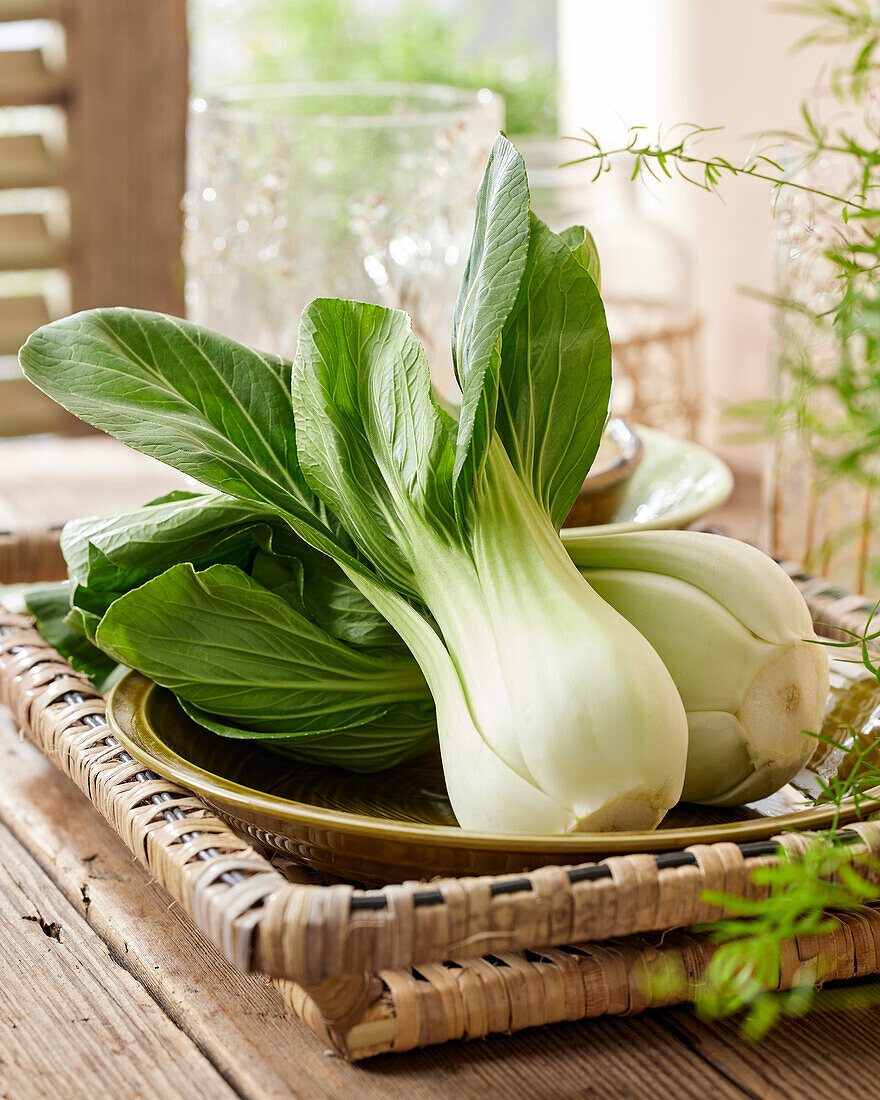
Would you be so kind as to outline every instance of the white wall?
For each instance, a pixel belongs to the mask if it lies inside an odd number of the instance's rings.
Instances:
[[[706,149],[733,159],[746,156],[758,131],[797,127],[799,102],[810,92],[822,59],[815,49],[794,55],[791,47],[812,25],[804,17],[782,12],[768,0],[568,0],[559,0],[559,54],[562,84],[560,133],[572,134],[582,125],[594,130],[605,142],[618,142],[625,123],[655,126],[683,121],[725,126],[725,132],[707,141]],[[712,409],[709,437],[716,445],[733,425],[719,422],[718,411],[732,402],[762,395],[767,391],[771,359],[771,313],[769,307],[740,293],[743,287],[772,289],[772,228],[769,185],[742,179],[723,183],[723,201],[678,181],[654,185],[642,194],[645,209],[669,221],[689,239],[696,262],[696,293],[706,321],[703,340],[704,370]],[[758,447],[724,446],[727,457],[741,467],[755,467],[761,459]]]

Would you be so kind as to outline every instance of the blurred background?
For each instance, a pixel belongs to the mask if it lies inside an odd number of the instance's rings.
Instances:
[[[95,305],[125,304],[183,314],[266,348],[292,356],[299,309],[316,293],[346,294],[406,307],[427,347],[438,389],[454,397],[448,342],[451,309],[467,246],[473,195],[492,136],[502,124],[525,153],[537,212],[555,226],[584,221],[597,236],[615,355],[617,412],[701,441],[724,454],[743,482],[755,481],[767,459],[767,442],[747,442],[729,407],[762,399],[779,389],[780,315],[766,299],[780,287],[780,219],[769,183],[741,178],[723,180],[718,197],[682,181],[633,181],[627,157],[595,182],[592,165],[557,167],[591,151],[575,139],[586,127],[606,149],[625,144],[629,125],[643,126],[650,140],[665,126],[686,122],[725,129],[705,136],[701,156],[719,153],[740,164],[763,132],[803,128],[802,103],[818,99],[846,33],[799,51],[794,47],[833,7],[818,3],[787,7],[761,0],[434,0],[0,0],[0,436],[76,428],[18,377],[14,354],[31,330],[52,317]],[[852,0],[844,8],[866,27],[871,6]]]

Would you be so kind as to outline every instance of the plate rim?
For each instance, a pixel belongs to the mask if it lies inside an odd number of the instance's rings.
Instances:
[[[598,852],[609,854],[683,849],[693,844],[767,839],[786,830],[802,831],[833,824],[835,808],[810,809],[769,818],[748,819],[736,822],[663,830],[596,833],[540,834],[481,833],[450,826],[410,823],[310,805],[246,787],[209,772],[169,749],[142,714],[144,704],[153,690],[165,690],[137,671],[129,670],[113,687],[107,698],[107,720],[115,736],[134,758],[163,777],[190,790],[208,802],[225,804],[297,825],[390,840],[403,843],[512,852],[541,852],[574,856]],[[836,815],[839,826],[880,810],[880,797],[857,806],[853,803]],[[161,755],[149,746],[152,740],[162,746],[167,755]]]
[[[702,445],[661,430],[632,422],[627,422],[643,444],[642,466],[650,457],[653,442],[661,440],[665,443],[683,451],[694,452],[705,458],[707,466],[713,470],[719,480],[717,487],[698,503],[682,506],[642,524],[632,520],[613,521],[599,525],[563,528],[561,534],[564,543],[567,538],[581,538],[588,535],[625,533],[633,531],[664,530],[684,527],[724,504],[729,498],[734,488],[734,475],[729,465],[712,451]]]

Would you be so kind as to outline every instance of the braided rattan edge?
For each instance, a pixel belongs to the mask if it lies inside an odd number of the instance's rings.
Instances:
[[[497,954],[478,958],[467,957],[332,982],[311,993],[285,979],[275,981],[291,1008],[334,1050],[353,1062],[380,1054],[556,1023],[613,1015],[627,1015],[694,1001],[716,945],[706,936],[671,930],[665,934]],[[865,977],[880,971],[880,908],[867,908],[831,917],[832,930],[820,937],[806,936],[784,943],[777,989]]]

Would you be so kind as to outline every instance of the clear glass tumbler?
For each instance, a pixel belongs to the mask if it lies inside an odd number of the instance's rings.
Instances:
[[[451,391],[450,327],[454,303],[472,228],[474,198],[494,136],[503,124],[503,104],[493,93],[430,85],[331,82],[232,88],[192,101],[186,218],[187,307],[190,318],[267,351],[292,356],[301,309],[316,296],[339,296],[406,309],[425,347],[440,392]]]

